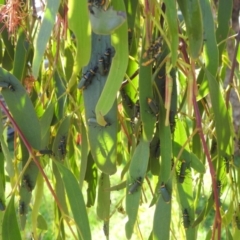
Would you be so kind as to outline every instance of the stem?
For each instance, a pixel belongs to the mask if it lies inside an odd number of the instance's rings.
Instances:
[[[50,191],[56,202],[58,206],[61,211],[65,216],[65,214],[57,197],[43,169],[35,155],[31,146],[27,140],[19,127],[6,107],[2,101],[0,101],[0,105],[11,122],[14,127],[14,128],[18,133],[19,135],[26,147],[29,152],[30,156],[31,157],[41,173]],[[67,222],[67,223],[71,231],[73,232],[70,225],[68,221]]]
[[[239,45],[240,39],[240,30],[239,30],[237,35],[236,38],[236,45],[234,51],[233,59],[232,61],[232,65],[229,78],[229,85],[232,86],[233,82],[234,71],[235,69],[237,64],[237,60],[236,59]],[[228,91],[226,93],[226,105],[228,109],[229,106],[229,102],[230,98],[231,86]]]
[[[199,134],[202,144],[203,148],[207,158],[208,163],[212,181],[213,187],[213,192],[216,208],[216,213],[213,228],[213,237],[211,238],[214,238],[215,230],[217,227],[219,232],[221,231],[221,221],[220,208],[218,198],[217,185],[216,180],[216,176],[214,168],[212,163],[210,154],[207,146],[206,141],[204,137],[203,132],[201,121],[201,118],[199,110],[196,99],[195,93],[193,93],[193,105],[196,118],[196,121],[197,127],[199,130]],[[218,234],[218,239],[220,240],[220,234]]]
[[[218,239],[220,240],[221,234],[220,236],[221,228],[221,221],[220,208],[218,198],[217,186],[216,177],[215,171],[212,163],[210,154],[204,136],[202,127],[202,123],[200,113],[197,102],[196,98],[196,94],[197,84],[195,73],[194,64],[191,64],[191,69],[193,77],[193,86],[192,93],[193,91],[192,100],[195,114],[196,118],[196,126],[198,130],[199,128],[199,136],[201,140],[203,148],[207,158],[208,163],[212,181],[213,188],[213,192],[216,208],[216,213],[214,221],[212,239],[214,239],[216,228],[218,228]],[[182,38],[180,38],[181,48],[181,52],[186,63],[190,65],[190,61],[186,50],[187,46],[185,42]]]

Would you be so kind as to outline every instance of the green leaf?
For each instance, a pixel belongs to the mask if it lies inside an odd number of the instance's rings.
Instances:
[[[105,85],[95,109],[96,115],[97,120],[101,119],[101,116],[105,116],[109,111],[113,105],[116,98],[117,93],[122,83],[127,67],[128,62],[127,35],[127,25],[125,22],[121,27],[117,29],[115,33],[111,35],[111,40],[112,44],[115,49],[115,54],[112,60],[111,67],[108,76],[107,81]],[[118,0],[113,2],[113,6],[118,9],[126,11],[122,0]],[[121,41],[118,40],[121,39]]]
[[[199,0],[190,0],[192,1],[186,0],[179,0],[177,1],[184,18],[187,32],[187,35],[189,39],[189,53],[191,57],[195,59],[200,55],[203,43],[203,25],[201,9],[200,7]],[[205,13],[202,9],[203,14]]]
[[[118,191],[122,189],[126,188],[126,180],[114,186],[110,187],[109,191]]]
[[[164,106],[162,101],[160,101],[160,114],[161,118],[159,121],[159,128],[160,148],[161,158],[160,167],[159,182],[166,184],[167,182],[168,189],[171,193],[172,185],[172,179],[169,178],[171,171],[171,163],[172,155],[171,157],[172,147],[172,142],[171,137],[170,126],[165,126],[165,115],[166,115]],[[161,195],[158,200],[154,214],[153,223],[153,239],[169,239],[170,233],[169,228],[170,230],[171,210],[172,201],[167,204]]]
[[[182,146],[175,142],[173,144],[173,153],[174,157],[177,157],[180,151],[182,151],[181,156],[180,154],[179,159],[186,161],[186,163],[190,164],[190,166],[198,172],[201,173],[205,173],[205,167],[203,163],[199,160],[195,154],[190,152],[185,149],[182,149]]]
[[[14,167],[11,154],[10,153],[7,145],[2,135],[0,137],[2,151],[4,155],[6,163],[6,166],[5,167],[9,177],[13,177],[15,173],[14,168]]]
[[[37,227],[42,230],[47,230],[48,228],[47,222],[46,221],[42,215],[40,213],[37,218]]]
[[[62,165],[62,164],[55,162],[56,166],[57,165],[58,169],[62,175],[62,177],[69,202],[75,222],[78,228],[78,232],[80,240],[81,239],[86,239],[90,240],[91,239],[91,235],[89,223],[88,219],[85,205],[82,193],[80,189],[77,181],[75,177],[71,172],[71,171]]]
[[[33,76],[34,76],[36,80],[38,77],[40,67],[46,48],[48,42],[51,35],[52,30],[55,23],[56,17],[60,3],[60,0],[48,0],[46,6],[44,13],[44,17],[41,23],[39,31],[37,31],[37,34],[35,38],[34,45],[35,49],[34,50],[34,55],[32,69]]]
[[[80,123],[81,129],[81,165],[80,172],[79,185],[82,190],[83,183],[85,176],[88,163],[89,144],[87,137],[87,133],[85,125],[84,126],[83,122],[81,117],[81,125]]]
[[[30,46],[29,47],[30,43],[27,41],[26,36],[24,31],[21,31],[19,35],[18,41],[16,47],[15,56],[14,58],[13,73],[14,76],[21,81],[23,80],[24,72],[25,74],[25,69],[27,61],[27,58]]]
[[[156,208],[154,213],[153,224],[153,237],[152,239],[162,240],[169,239],[169,234],[171,215],[171,204],[166,204],[166,202],[162,199],[164,198],[159,198],[158,203],[157,201]]]
[[[203,210],[201,212],[192,224],[191,226],[194,228],[195,227],[200,223],[202,222],[205,217],[206,219],[207,214],[212,210],[214,201],[213,194],[211,194],[208,199],[204,207],[203,206]]]
[[[204,56],[206,64],[206,67],[210,73],[214,76],[216,75],[219,63],[219,56],[216,39],[215,32],[214,22],[213,18],[212,11],[210,4],[208,0],[200,0],[201,10],[203,14],[203,18],[204,38],[205,42],[204,47]]]
[[[53,173],[55,177],[55,182],[56,180],[55,187],[56,195],[58,199],[64,213],[65,214],[67,215],[68,213],[68,209],[66,199],[66,192],[64,187],[64,183],[59,171],[59,170],[54,163],[53,166]]]
[[[39,227],[37,228],[47,229],[46,223],[45,220],[42,215],[39,215],[39,209],[42,202],[44,188],[44,184],[43,177],[41,174],[38,174],[37,182],[36,184],[36,188],[34,192],[35,196],[34,197],[34,203],[32,207],[32,216],[31,220],[32,226],[33,231],[36,233],[36,228]],[[45,223],[45,227],[44,225]]]
[[[148,164],[149,152],[149,143],[145,141],[141,140],[140,141],[134,152],[131,162],[127,181],[127,186],[130,186],[125,190],[127,191],[126,200],[126,213],[128,216],[128,220],[125,226],[126,238],[130,239],[132,235],[135,222],[137,218],[137,216],[139,205],[141,194],[141,189],[140,185],[132,194],[129,194],[129,190],[133,184],[135,184],[137,179],[141,178],[144,179],[146,172]]]
[[[97,207],[97,216],[102,220],[106,221],[109,219],[110,215],[110,202],[111,204],[110,196],[110,192],[109,190],[110,186],[110,182],[109,175],[102,173],[99,178],[98,184],[98,188]]]
[[[148,104],[147,105],[147,100],[148,98],[152,98],[153,94],[152,87],[151,78],[152,66],[150,65],[146,67],[141,64],[144,60],[143,57],[141,60],[139,72],[139,95],[140,109],[141,119],[143,123],[143,137],[146,141],[150,141],[152,138],[154,127],[154,125],[156,121],[156,117],[151,111]],[[145,51],[146,50],[142,49],[142,57],[143,55]]]
[[[189,240],[191,240],[195,238],[195,234],[196,229],[192,227],[190,227],[192,222],[194,218],[194,210],[192,209],[193,203],[193,190],[192,181],[186,181],[185,179],[184,183],[180,184],[180,183],[177,184],[178,196],[179,196],[180,204],[182,211],[182,219],[185,213],[183,212],[186,210],[189,217],[188,216],[189,222],[189,227],[184,226],[185,228],[186,239]]]
[[[2,239],[7,240],[13,240],[11,239],[18,240],[22,240],[19,228],[17,219],[16,214],[14,203],[14,196],[13,194],[6,209],[6,211],[4,215],[2,227]]]
[[[67,102],[66,103],[67,98],[66,91],[65,82],[63,78],[60,75],[58,71],[55,71],[53,78],[54,78],[55,83],[55,87],[57,99],[57,101],[55,109],[55,114],[58,120],[61,120],[64,116],[66,110],[66,106]]]
[[[229,119],[228,113],[223,97],[222,93],[220,91],[220,86],[219,84],[211,73],[206,68],[206,74],[208,81],[208,85],[209,87],[212,106],[212,109],[214,114],[216,127],[217,141],[219,143],[218,148],[220,152],[220,154],[224,155],[229,144],[231,136],[231,131],[230,127],[231,125]]]
[[[73,72],[74,59],[74,55],[72,49],[73,51],[72,47],[68,46],[64,49],[65,66],[66,79],[70,79]]]
[[[90,152],[89,153],[87,161],[87,166],[85,178],[84,180],[88,183],[87,194],[87,201],[86,205],[87,207],[91,207],[94,206],[96,195],[96,190],[98,179],[98,170]],[[82,168],[82,163],[81,166]]]
[[[8,32],[6,28],[5,27],[1,34],[5,47],[4,50],[4,55],[2,61],[2,67],[10,71],[12,69],[13,65],[14,56],[15,52],[15,47],[12,41],[9,41],[9,36]]]
[[[217,13],[218,21],[218,26],[216,32],[216,39],[218,44],[219,56],[219,64],[221,63],[222,59],[222,54],[224,50],[226,47],[226,42],[229,32],[230,27],[229,24],[232,14],[232,10],[233,0],[226,1],[224,0],[220,0],[218,4],[218,15]]]
[[[26,186],[22,179],[21,178],[21,186],[19,189],[19,194],[20,198],[18,202],[18,213],[20,220],[20,229],[23,230],[24,230],[26,224],[27,218],[27,214],[29,210],[29,204],[31,200],[32,194],[32,192],[28,190],[27,185]],[[27,163],[29,159],[29,153],[26,147],[23,143],[23,141],[20,141],[21,156],[22,164],[21,168],[22,170]],[[30,173],[32,180],[33,178],[33,186],[35,186],[35,181],[36,181],[35,177],[36,177],[38,173],[38,169],[34,161],[31,161],[27,168],[29,170],[26,170]]]
[[[174,0],[164,0],[164,2],[166,5],[166,17],[169,29],[170,37],[170,39],[169,39],[171,43],[170,47],[171,49],[171,54],[172,64],[174,68],[175,66],[177,61],[178,53],[178,49],[179,39],[178,34],[176,34],[178,31],[177,11],[176,5],[176,1]]]
[[[8,88],[2,88],[2,94],[11,113],[15,121],[30,144],[33,148],[37,149],[41,149],[41,129],[40,124],[33,106],[31,101],[26,91],[18,80],[11,74],[2,68],[0,68],[0,83],[10,84],[14,89],[14,91]]]
[[[76,39],[77,50],[74,61],[74,65],[72,75],[68,85],[68,89],[70,89],[75,84],[77,76],[79,73],[80,69],[88,63],[90,57],[91,49],[91,28],[89,20],[88,13],[87,1],[71,0],[68,4],[69,9],[68,12],[69,27],[73,32],[74,35]],[[81,8],[81,14],[78,13]]]
[[[54,109],[54,105],[51,101],[46,108],[43,115],[40,120],[41,130],[41,136],[42,140],[41,145],[41,149],[45,149],[47,147],[49,140],[49,136],[50,126],[52,121]],[[44,137],[47,135],[47,138]]]
[[[104,97],[104,100],[110,100],[109,97],[114,97],[114,101],[111,105],[108,113],[104,116],[100,114],[101,117],[104,121],[102,125],[97,123],[96,116],[94,110],[98,101],[103,95],[102,89],[106,87],[105,82],[106,84],[107,75],[102,75],[97,72],[94,76],[91,83],[83,92],[85,111],[86,122],[88,127],[88,137],[91,151],[93,158],[96,163],[98,168],[103,172],[110,175],[116,173],[116,159],[117,137],[117,107],[116,94],[112,96],[112,92],[107,93],[108,98]],[[107,49],[112,49],[110,46],[110,36],[105,36],[97,35],[93,33],[92,36],[92,50],[91,61],[85,69],[84,67],[84,73],[91,68],[98,62],[99,58],[105,54]]]

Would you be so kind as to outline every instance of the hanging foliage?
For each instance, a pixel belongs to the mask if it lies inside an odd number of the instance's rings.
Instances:
[[[240,59],[238,49],[240,34],[235,35],[230,25],[233,2],[200,0],[147,0],[141,1],[111,0],[58,0],[38,1],[8,0],[1,1],[0,14],[0,82],[1,96],[0,101],[2,121],[0,125],[0,234],[3,239],[81,239],[85,240],[98,238],[115,239],[238,239],[240,228],[240,177],[239,135],[233,123],[232,115],[235,110],[230,101],[230,90],[239,95],[238,79],[239,69],[235,68]],[[235,48],[233,59],[229,58],[226,47],[227,41],[232,41]],[[223,81],[230,75],[229,85]]]

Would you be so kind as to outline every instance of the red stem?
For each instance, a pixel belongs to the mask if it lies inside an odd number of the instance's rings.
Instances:
[[[237,62],[236,57],[237,59],[237,54],[239,45],[240,37],[240,30],[239,30],[237,35],[236,38],[236,45],[234,51],[232,63],[232,65],[229,78],[229,85],[231,86],[233,83],[234,70],[235,70]],[[231,88],[227,91],[226,96],[226,104],[227,108],[229,107],[229,103]]]
[[[199,136],[201,140],[203,148],[207,158],[208,163],[212,181],[214,198],[216,207],[216,213],[214,221],[212,239],[214,239],[216,228],[218,228],[218,239],[220,240],[221,234],[220,236],[221,230],[221,221],[220,208],[218,198],[219,198],[217,188],[216,176],[214,168],[212,163],[210,154],[204,136],[202,127],[202,123],[199,109],[197,104],[195,92],[195,86],[197,86],[196,77],[194,71],[195,70],[191,68],[194,80],[193,89],[192,88],[193,94],[192,98],[194,110],[196,118],[196,123],[197,127],[199,130]],[[186,45],[185,41],[181,38],[180,39],[181,49],[180,49],[184,59],[186,63],[190,65],[190,61],[186,50]]]
[[[8,110],[5,106],[3,102],[0,99],[0,105],[4,111],[7,116],[10,120],[15,129],[18,133],[26,147],[30,154],[33,160],[37,166],[42,175],[45,180],[47,185],[55,200],[59,208],[63,211],[61,206],[55,193],[48,179],[48,178],[42,168],[39,162],[34,154],[33,150],[31,146],[20,129],[15,121]]]

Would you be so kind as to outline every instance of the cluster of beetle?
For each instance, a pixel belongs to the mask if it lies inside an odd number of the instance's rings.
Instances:
[[[157,60],[157,59],[159,56],[161,52],[162,44],[162,37],[158,37],[150,46],[146,51],[143,56],[144,58],[148,57],[150,59],[148,60],[141,65],[146,66]]]
[[[178,181],[181,185],[183,183],[186,176],[186,170],[190,167],[188,161],[187,163],[184,159],[181,163],[179,171],[177,177],[178,177]],[[171,193],[167,188],[166,184],[163,181],[160,186],[159,192],[161,195],[163,199],[167,204],[170,203],[171,199]],[[128,194],[132,194],[137,191],[141,186],[143,182],[143,178],[140,176],[130,185],[128,190]],[[190,227],[191,223],[190,217],[187,209],[185,208],[183,211],[183,225],[185,229],[188,229]],[[217,192],[219,204],[220,204],[221,186],[221,181],[219,180],[217,180]],[[237,227],[240,231],[240,221],[237,215],[235,214],[236,215],[234,218]]]
[[[59,153],[62,159],[63,160],[66,154],[66,136],[62,136],[59,143],[58,148]],[[33,192],[32,191],[34,187],[31,182],[30,177],[28,175],[24,175],[23,178],[23,185],[29,192]],[[22,215],[26,214],[26,210],[25,203],[24,201],[20,201],[19,204],[19,214]],[[44,155],[45,154],[54,155],[53,151],[49,149],[42,149],[44,150],[39,150],[39,154],[40,153]]]
[[[159,189],[159,195],[160,193],[163,199],[167,204],[170,203],[171,199],[171,193],[164,182],[162,182]],[[181,185],[183,183],[186,175],[186,171],[189,167],[189,163],[188,163],[184,160],[183,160],[180,166],[180,169],[178,175],[178,181]],[[137,191],[138,191],[138,188],[141,187],[141,186],[143,182],[143,179],[140,175],[130,186],[128,192],[128,194],[132,194]],[[187,209],[184,209],[183,212],[183,224],[185,229],[189,228],[191,222],[189,216]],[[219,187],[219,182],[221,181],[218,181],[218,185]]]
[[[124,89],[121,89],[120,91],[122,98],[122,99],[126,104],[129,108],[133,110],[131,119],[130,123],[131,122],[132,127],[134,127],[136,120],[140,119],[140,104],[138,99],[134,104],[133,102],[126,92],[125,93]],[[155,100],[151,98],[147,98],[146,100],[148,107],[149,105],[149,110],[146,111],[153,115],[157,117],[159,113],[159,109],[158,105],[157,105]]]
[[[32,184],[28,175],[24,175],[23,180],[23,186],[28,190],[26,191],[32,192],[33,188],[34,188]],[[19,213],[21,217],[23,215],[26,214],[26,210],[25,203],[24,201],[20,201],[19,204]]]
[[[62,160],[63,160],[66,154],[66,146],[67,144],[66,139],[67,141],[66,136],[62,136],[60,140],[58,145],[58,149],[59,155],[60,155]],[[42,149],[44,150],[39,150],[39,153],[43,155],[48,154],[46,155],[51,155],[55,156],[54,152],[52,150],[48,149]]]
[[[22,186],[26,188],[28,192],[32,192],[32,191],[34,187],[31,182],[29,175],[24,175],[22,180],[23,184]],[[24,215],[26,212],[25,202],[24,201],[20,201],[19,204],[19,208],[18,208],[20,216]]]
[[[161,193],[163,199],[166,203],[170,203],[171,197],[171,195],[164,182],[162,182],[160,186],[160,190],[159,193]],[[143,181],[142,177],[138,177],[135,181],[136,182],[132,183],[129,189],[129,194],[132,194],[137,191],[140,186],[141,186]],[[181,165],[179,175],[178,174],[179,183],[183,183],[183,181],[185,177],[185,172],[188,166],[189,165],[185,162],[187,161],[183,161]],[[185,208],[183,211],[183,225],[185,229],[188,229],[189,228],[191,223],[190,218],[188,212],[189,211]],[[218,196],[220,196],[221,186],[221,182],[219,179],[217,182],[218,194]],[[240,221],[238,218],[238,216],[235,216],[235,220],[237,228],[240,230]]]
[[[107,48],[104,54],[99,59],[97,65],[89,70],[84,74],[83,75],[78,85],[78,88],[81,89],[87,89],[88,86],[91,85],[92,81],[98,71],[103,76],[107,74],[110,68],[111,60],[111,55],[112,53],[111,48]]]
[[[162,196],[163,199],[167,204],[170,203],[171,199],[171,195],[169,190],[168,190],[166,185],[163,181],[160,186],[160,188],[159,192]],[[130,185],[128,192],[128,194],[132,194],[137,191],[138,191],[138,188],[142,185],[143,181],[143,179],[142,177],[138,177],[135,181],[135,182]],[[191,223],[189,215],[187,210],[186,207],[183,211],[183,225],[185,229],[189,228]]]
[[[107,48],[103,55],[99,58],[97,63],[95,67],[91,68],[91,69],[86,71],[83,75],[78,85],[78,88],[81,89],[86,90],[89,85],[91,85],[92,82],[97,73],[98,73],[103,76],[104,76],[108,73],[110,68],[112,55],[112,51],[111,48]],[[88,124],[94,127],[100,126],[99,125],[97,121],[96,118],[93,117],[88,119]],[[106,125],[102,127],[106,127],[111,125],[110,123],[106,121]]]

